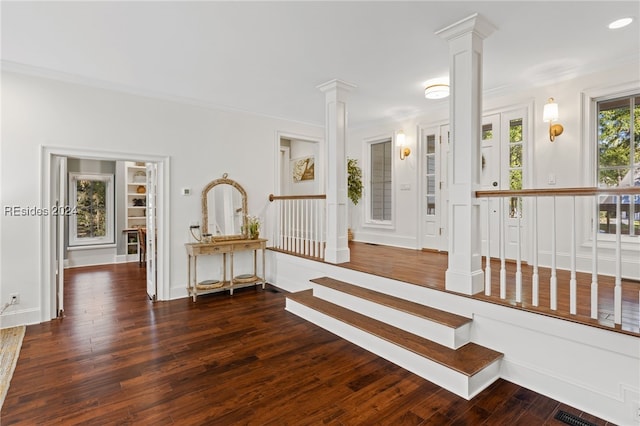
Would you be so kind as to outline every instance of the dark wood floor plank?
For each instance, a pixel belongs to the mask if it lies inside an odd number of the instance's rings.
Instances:
[[[577,272],[577,315],[569,315],[569,290],[570,272],[565,270],[557,270],[558,288],[558,310],[551,310],[549,293],[550,268],[539,268],[539,306],[532,306],[532,265],[522,264],[522,303],[515,303],[515,262],[506,262],[507,282],[506,299],[499,299],[500,289],[499,278],[500,262],[492,258],[492,296],[485,296],[483,292],[470,297],[480,300],[486,301],[602,328],[610,329],[640,337],[640,281],[622,279],[623,319],[622,325],[615,325],[613,319],[613,297],[614,279],[610,276],[599,275],[599,317],[596,321],[590,318],[590,300],[591,274]],[[448,262],[448,254],[354,242],[349,243],[350,252],[350,261],[337,266],[444,291],[445,274]]]
[[[250,288],[237,291],[233,296],[218,294],[199,297],[197,303],[184,299],[152,304],[146,296],[144,270],[134,263],[67,270],[65,319],[28,326],[20,356],[0,417],[2,425],[66,424],[247,425],[320,424],[347,425],[351,424],[444,425],[469,421],[499,421],[499,416],[512,417],[502,405],[513,398],[526,409],[518,419],[549,419],[561,404],[501,379],[469,402],[284,310],[285,293]],[[485,414],[489,407],[500,415]]]

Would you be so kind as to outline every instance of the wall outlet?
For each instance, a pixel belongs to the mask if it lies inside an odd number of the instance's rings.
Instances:
[[[19,293],[12,293],[14,294],[10,294],[10,303],[11,305],[15,305],[20,304],[20,297]]]

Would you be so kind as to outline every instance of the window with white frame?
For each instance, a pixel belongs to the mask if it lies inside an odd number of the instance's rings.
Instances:
[[[368,144],[369,152],[369,167],[368,174],[369,178],[368,187],[368,218],[370,223],[386,224],[390,226],[392,217],[392,141],[390,137],[389,139],[374,141]]]
[[[597,101],[597,181],[599,187],[619,187],[640,186],[640,94]],[[636,236],[640,234],[640,197],[627,195],[620,197],[620,218],[616,217],[618,196],[608,196],[600,197],[599,204],[599,227],[600,233],[609,234],[616,234],[618,225],[622,235]]]
[[[80,246],[106,244],[114,243],[114,213],[115,207],[113,189],[113,174],[93,174],[69,173],[69,210],[75,214],[69,215],[69,246]]]

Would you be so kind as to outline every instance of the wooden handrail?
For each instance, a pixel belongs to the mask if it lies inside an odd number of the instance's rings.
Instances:
[[[476,191],[474,195],[478,198],[489,197],[511,197],[534,196],[579,196],[602,195],[628,195],[635,194],[640,195],[640,187],[621,187],[609,188],[587,187],[579,187],[575,188],[554,188],[534,189],[512,190],[490,190]]]
[[[275,200],[288,200],[309,199],[326,199],[326,194],[310,195],[287,195],[277,196],[273,194],[269,194],[269,201],[272,202]]]

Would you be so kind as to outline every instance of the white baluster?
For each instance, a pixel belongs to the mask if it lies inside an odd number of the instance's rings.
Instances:
[[[490,262],[491,258],[490,243],[490,236],[491,234],[490,229],[490,225],[491,199],[487,197],[486,201],[487,205],[486,242],[486,256],[485,279],[485,295],[490,296],[491,294],[491,267]]]
[[[282,241],[282,249],[285,250],[287,249],[286,232],[287,234],[287,205],[286,200],[281,200],[282,223],[282,227],[281,231],[283,243]]]
[[[575,196],[572,197],[571,224],[571,255],[570,263],[571,261],[570,290],[570,314],[576,315],[577,311],[577,291],[576,268],[576,222],[575,215],[576,207],[575,205],[576,201]]]
[[[504,199],[502,196],[500,199],[500,218],[499,222],[500,226],[499,232],[500,262],[501,260],[500,275],[500,299],[506,299],[506,262],[505,235],[504,228],[505,224],[504,217],[505,213],[504,208]]]
[[[532,302],[533,306],[538,306],[539,302],[539,279],[538,256],[538,225],[537,221],[538,207],[538,198],[534,196],[534,202],[532,222],[533,246],[533,261],[532,284]]]
[[[309,238],[310,242],[310,252],[311,256],[316,256],[315,247],[315,211],[315,200],[310,200],[310,234]]]
[[[521,219],[522,213],[520,205],[521,201],[520,199],[516,199],[517,230],[516,234],[517,244],[516,273],[516,302],[521,304],[522,300],[522,286],[521,249]]]
[[[292,234],[291,236],[292,228],[292,206],[293,200],[286,200],[287,210],[286,218],[287,222],[286,232],[287,234],[287,246],[286,250],[289,251],[293,251],[292,246]]]
[[[302,245],[301,231],[302,229],[302,200],[296,200],[296,254],[303,254]]]
[[[621,272],[622,268],[621,261],[621,229],[622,225],[621,214],[621,196],[616,196],[616,217],[617,221],[616,232],[616,243],[615,254],[616,258],[615,271],[614,303],[614,324],[621,324],[622,312],[622,301]]]
[[[554,195],[552,206],[551,247],[551,266],[550,289],[550,308],[553,310],[557,310],[557,285],[556,262],[556,198]]]
[[[592,271],[591,294],[591,319],[598,319],[598,255],[597,244],[599,232],[599,196],[597,195],[593,197],[594,201],[593,213],[594,213],[592,226],[593,230],[592,253]]]
[[[308,255],[308,237],[309,239],[308,230],[309,217],[308,206],[308,200],[304,199],[306,200],[301,200],[301,208],[302,228],[301,232],[302,236],[302,252],[304,255]]]

